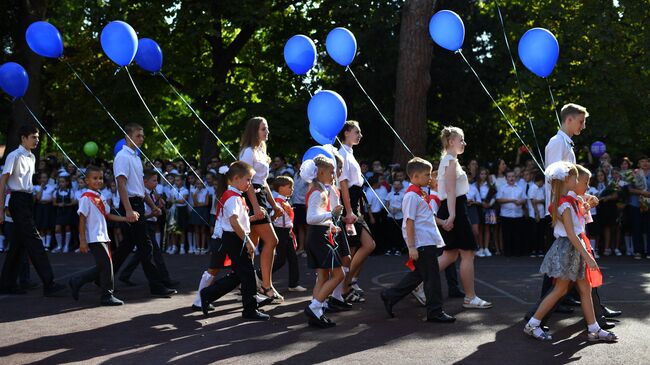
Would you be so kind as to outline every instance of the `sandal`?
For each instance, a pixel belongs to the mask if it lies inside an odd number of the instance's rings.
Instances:
[[[492,303],[483,300],[477,296],[476,296],[472,298],[465,297],[463,305],[462,304],[463,308],[472,309],[485,309],[492,308]]]
[[[531,326],[531,325],[527,323],[524,329],[524,333],[538,340],[543,341],[551,341],[552,339],[551,335],[546,332],[543,330],[538,326]]]
[[[272,301],[274,292],[273,288],[265,288],[262,286],[260,286],[260,290],[258,292],[259,295],[264,297],[266,298],[270,298]],[[270,293],[272,295],[267,295]]]
[[[588,340],[592,342],[615,342],[619,339],[618,338],[613,332],[607,331],[601,329],[597,332],[589,332],[588,335]]]
[[[272,295],[273,300],[280,301],[278,302],[282,302],[284,301],[284,297],[278,293],[276,289],[273,287],[269,288],[273,291],[273,297]]]
[[[367,300],[353,290],[352,290],[346,294],[343,295],[346,302],[351,303],[363,303]]]

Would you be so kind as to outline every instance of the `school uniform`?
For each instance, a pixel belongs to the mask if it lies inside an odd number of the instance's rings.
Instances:
[[[72,203],[74,198],[73,191],[69,188],[65,189],[57,189],[54,194],[54,199],[58,206],[56,208],[56,219],[55,224],[63,228],[67,226],[71,226],[75,212],[74,206],[67,206]],[[62,245],[62,242],[57,242],[58,245]]]
[[[500,216],[502,226],[502,230],[505,256],[520,256],[526,252],[521,239],[522,231],[522,219],[524,215],[523,207],[514,203],[501,203]],[[498,191],[496,196],[497,200],[502,199],[510,199],[526,201],[526,197],[524,191],[516,185],[507,184]]]
[[[363,209],[365,205],[363,189],[364,181],[359,164],[353,154],[353,149],[346,145],[342,145],[338,151],[343,159],[342,170],[341,174],[338,178],[339,182],[343,181],[347,181],[350,202],[352,213],[357,216],[357,221],[354,223],[356,235],[350,235],[346,232],[348,245],[352,248],[361,246],[361,238],[362,230],[365,230],[373,238],[371,231],[363,216]],[[344,209],[342,216],[344,217],[349,213]]]
[[[251,225],[270,224],[273,213],[272,205],[269,204],[266,194],[265,184],[269,176],[269,158],[260,151],[247,146],[239,155],[239,160],[243,161],[252,166],[255,172],[252,178],[252,189],[253,189],[260,208],[265,214],[264,218],[257,220],[251,222]],[[244,198],[249,209],[249,215],[253,217],[254,213],[253,205],[249,199],[248,194],[244,191]]]
[[[437,216],[444,221],[449,217],[450,213],[448,209],[448,199],[455,199],[455,216],[454,225],[451,231],[442,230],[442,234],[445,244],[445,249],[456,249],[469,250],[473,251],[477,249],[477,245],[468,216],[467,207],[467,194],[469,191],[469,184],[467,175],[458,162],[457,158],[447,154],[441,160],[438,172],[438,193],[441,200],[441,206]],[[456,192],[456,197],[447,197],[445,177],[447,169],[452,164],[456,164],[456,176],[455,178]]]
[[[245,247],[246,242],[235,233],[230,223],[230,218],[235,215],[246,236],[251,231],[247,205],[241,194],[246,194],[229,185],[228,189],[220,199],[221,204],[217,207],[217,222],[214,229],[213,238],[220,239],[223,252],[228,256],[231,262],[232,272],[225,276],[215,281],[210,285],[200,291],[201,302],[206,304],[215,301],[233,290],[239,285],[241,285],[242,302],[244,315],[256,312],[256,283],[253,262]]]
[[[587,236],[593,238],[598,239],[601,234],[602,230],[597,208],[593,208],[589,211],[591,218],[591,220],[587,222],[586,228]],[[590,186],[586,193],[590,195],[597,196],[599,192],[595,187]]]
[[[494,192],[490,197],[491,187],[487,182],[483,182],[478,189],[480,197],[482,203],[488,203],[489,207],[487,208],[479,207],[479,219],[481,224],[490,225],[497,225],[497,220],[496,209],[494,208],[496,201]]]
[[[275,250],[276,254],[272,270],[274,273],[288,263],[289,269],[289,288],[293,288],[298,286],[299,276],[299,272],[298,261],[296,253],[296,243],[293,231],[294,210],[288,202],[288,198],[284,196],[277,194],[275,200],[283,209],[283,215],[275,219],[273,222],[274,229],[278,238],[278,244]]]
[[[34,186],[33,191],[34,195],[37,195],[40,191],[41,197],[36,202],[34,210],[34,218],[38,229],[45,230],[51,229],[54,227],[56,218],[56,211],[52,203],[53,198],[56,186],[52,184],[46,184],[42,189],[40,185]]]
[[[403,222],[402,204],[406,189],[403,189],[398,192],[393,190],[386,196],[385,201],[390,214],[388,215],[386,227],[388,242],[386,249],[398,252],[404,250],[405,244],[401,231],[401,227]]]
[[[467,206],[468,217],[470,224],[474,225],[480,223],[479,212],[479,206],[475,204]],[[469,189],[467,194],[467,198],[468,202],[474,202],[481,203],[481,198],[480,193],[476,186],[477,185],[473,183],[469,185]]]
[[[207,206],[194,206],[200,204],[204,204],[208,202],[209,193],[208,189],[203,187],[199,189],[195,188],[192,194],[192,203],[193,209],[190,214],[189,224],[197,226],[207,226],[209,219],[209,213],[210,207],[206,205]],[[196,193],[197,197],[197,202],[194,201],[194,193]]]
[[[176,292],[168,289],[163,285],[163,279],[153,260],[153,245],[147,230],[145,219],[139,219],[138,221],[129,223],[122,223],[121,227],[124,239],[119,245],[113,257],[114,270],[118,271],[122,264],[136,246],[139,253],[144,272],[149,282],[151,292],[155,295],[168,295]],[[145,215],[144,200],[145,191],[143,179],[143,168],[141,160],[134,150],[125,144],[115,157],[113,167],[115,179],[123,175],[126,179],[126,186],[129,202],[134,212],[138,212],[141,217]],[[126,211],[123,202],[120,202],[119,211],[120,216],[126,216]]]
[[[312,269],[330,269],[342,266],[340,255],[337,251],[337,242],[332,232],[335,227],[332,215],[328,188],[324,184],[318,183],[321,187],[322,191],[312,187],[306,195],[307,219],[308,229],[306,239],[306,247],[308,267]]]
[[[177,201],[174,204],[175,209],[175,213],[176,223],[179,229],[183,232],[186,230],[189,223],[189,214],[188,207],[189,195],[189,191],[186,187],[182,186],[180,188],[176,186],[170,195]],[[184,199],[183,203],[178,201]]]
[[[413,262],[414,269],[405,275],[398,284],[382,292],[382,298],[387,305],[391,307],[413,291],[420,283],[424,282],[424,289],[426,300],[427,319],[431,319],[439,316],[444,313],[442,309],[442,297],[438,261],[439,254],[445,243],[435,222],[434,213],[427,196],[420,187],[412,185],[407,191],[403,199],[402,206],[403,217],[402,232],[403,238],[408,242],[406,227],[408,219],[413,221],[415,233],[413,243],[419,254],[419,259]]]
[[[33,210],[34,206],[32,177],[35,169],[35,156],[21,145],[7,156],[1,175],[10,174],[6,184],[12,194],[9,204],[9,209],[14,220],[14,229],[9,238],[12,244],[6,254],[0,278],[0,292],[13,292],[16,288],[16,280],[26,250],[32,264],[36,270],[44,285],[44,293],[48,296],[50,290],[58,289],[55,283],[52,268],[35,225]]]

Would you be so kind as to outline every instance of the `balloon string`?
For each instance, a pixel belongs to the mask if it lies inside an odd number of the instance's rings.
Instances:
[[[548,78],[545,78],[548,88],[552,103],[553,109],[555,113],[559,128],[561,129],[562,128],[560,119],[559,115],[557,111],[557,107],[556,103],[551,87],[550,83],[548,80]]]
[[[65,59],[61,59],[68,67],[75,76],[83,85],[88,92],[94,97],[97,102],[107,114],[114,123],[124,134],[126,139],[128,139],[134,146],[135,143],[121,125],[114,117],[103,103],[76,71]],[[155,169],[161,177],[161,180],[165,182],[172,190],[178,193],[178,189],[171,183],[167,179],[159,169]],[[140,149],[138,149],[140,153],[151,166],[155,166],[152,160]]]
[[[231,151],[224,143],[212,130],[203,120],[189,103],[178,91],[169,81],[162,72],[158,73],[171,88],[175,93],[184,103],[190,110],[194,115],[203,125],[215,138],[219,142],[232,158],[234,160],[238,160],[235,156]]]
[[[355,75],[351,68],[347,65],[346,69],[352,76],[355,81],[361,90],[369,100],[382,119],[394,134],[404,147],[411,155],[412,157],[416,157],[415,156],[403,140],[396,131],[390,124],[387,119],[380,110],[376,104],[366,91]]]
[[[56,140],[47,130],[40,121],[30,108],[23,98],[20,98],[20,100],[34,120],[35,120],[40,127],[54,143],[63,154],[75,167],[81,174],[85,176],[84,172],[78,166],[69,156]]]
[[[533,119],[526,102],[519,78],[518,72],[508,39],[502,14],[499,4],[497,0],[495,0],[496,7],[502,27],[503,34],[507,50],[510,57],[516,80],[519,91],[520,98],[524,106],[525,111],[529,124],[541,162],[544,163],[544,156],[541,152],[540,146],[536,134],[535,129],[533,125]],[[531,150],[531,155],[533,153]]]
[[[493,97],[477,73],[468,61],[460,49],[456,52],[461,55],[462,58],[470,69],[479,82],[486,94],[487,94],[503,117],[516,136],[525,147],[530,151],[530,149],[523,139],[521,137],[515,128],[509,120],[506,115],[502,109]],[[535,157],[534,154],[530,154],[533,160],[541,171],[545,171]]]
[[[173,147],[175,151],[178,155],[193,173],[205,188],[207,188],[207,186],[200,176],[188,162],[178,149],[170,139],[160,124],[158,123],[156,118],[153,114],[144,100],[135,83],[133,79],[127,65],[124,68],[136,92],[149,114],[156,125],[162,133],[166,139],[169,144]],[[206,221],[203,218],[194,208],[191,204],[187,204],[191,209],[206,225],[210,226],[210,224]]]

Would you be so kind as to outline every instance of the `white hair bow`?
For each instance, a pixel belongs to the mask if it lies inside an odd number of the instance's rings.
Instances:
[[[300,177],[305,181],[309,183],[310,183],[316,178],[318,169],[317,168],[317,167],[312,159],[305,161],[301,164],[300,171]]]
[[[229,170],[229,166],[225,165],[221,166],[218,170],[218,173],[222,175],[225,175]]]
[[[564,180],[568,176],[571,169],[571,164],[567,162],[563,161],[560,161],[553,163],[547,167],[544,173],[549,183],[553,180]]]

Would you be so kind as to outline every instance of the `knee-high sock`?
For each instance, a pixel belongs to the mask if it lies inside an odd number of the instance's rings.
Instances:
[[[211,284],[215,278],[215,277],[206,271],[205,271],[202,276],[199,285],[196,298],[195,299],[193,305],[200,307],[201,306],[200,291]]]
[[[62,248],[63,244],[63,234],[61,233],[55,233],[55,237],[57,245],[56,248],[58,249]]]
[[[71,232],[65,232],[65,249],[66,251],[69,247],[71,239]]]
[[[189,250],[192,251],[194,250],[194,236],[193,232],[188,232],[187,235],[187,239]]]
[[[160,232],[156,232],[155,235],[155,239],[157,243],[160,247],[162,247],[161,244],[162,246],[161,238],[161,234]]]
[[[47,234],[45,237],[45,247],[48,248],[51,246],[52,234]]]

